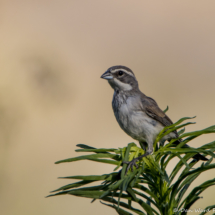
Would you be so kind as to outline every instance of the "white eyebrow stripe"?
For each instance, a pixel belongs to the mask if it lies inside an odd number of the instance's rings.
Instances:
[[[122,71],[129,75],[133,76],[134,78],[134,74],[124,69],[116,69],[111,71],[112,74],[118,71]]]

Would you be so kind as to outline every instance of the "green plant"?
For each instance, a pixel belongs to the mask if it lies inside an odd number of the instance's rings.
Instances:
[[[154,153],[142,159],[139,163],[139,169],[134,168],[133,173],[131,170],[125,175],[127,164],[121,163],[124,161],[129,161],[139,156],[144,153],[143,149],[137,147],[135,143],[130,143],[127,147],[116,149],[113,148],[107,149],[102,148],[98,149],[82,144],[76,145],[82,149],[77,149],[76,152],[89,152],[93,154],[76,157],[63,160],[56,162],[57,164],[66,162],[70,162],[82,160],[88,160],[115,165],[115,171],[122,166],[120,171],[102,175],[75,176],[61,177],[67,179],[79,179],[80,181],[66,185],[51,192],[55,193],[49,196],[53,196],[69,194],[81,197],[91,198],[92,202],[100,198],[102,204],[114,208],[118,213],[123,215],[138,214],[142,215],[147,214],[152,215],[156,214],[167,215],[185,215],[194,203],[201,198],[200,195],[205,189],[215,184],[215,178],[206,181],[193,189],[188,193],[186,192],[190,185],[199,175],[208,170],[215,168],[215,164],[212,164],[212,161],[215,156],[215,141],[204,145],[198,148],[183,148],[184,145],[203,134],[215,133],[215,125],[202,130],[185,133],[185,126],[194,124],[190,122],[182,124],[182,122],[192,118],[186,117],[181,119],[173,125],[164,128],[160,133],[154,143]],[[183,142],[176,146],[172,144],[178,139],[172,140],[166,145],[161,141],[162,137],[173,131],[184,128],[178,132]],[[198,153],[206,155],[209,160],[199,167],[193,168],[197,161],[191,158]],[[176,157],[180,159],[170,174],[166,172],[169,162]],[[103,181],[100,185],[85,187],[81,187],[97,181]],[[208,210],[215,208],[215,204],[207,207],[200,215],[206,214]],[[140,205],[141,210],[134,207],[134,202]],[[191,162],[187,162],[191,159]]]

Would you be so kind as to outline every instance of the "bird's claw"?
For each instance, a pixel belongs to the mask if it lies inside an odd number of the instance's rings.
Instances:
[[[133,167],[134,165],[137,169],[138,167],[139,166],[135,163],[139,160],[137,159],[133,159],[133,160],[129,162],[127,161],[123,161],[123,163],[128,164],[125,174],[125,176],[130,168],[131,168],[132,173],[133,171]]]

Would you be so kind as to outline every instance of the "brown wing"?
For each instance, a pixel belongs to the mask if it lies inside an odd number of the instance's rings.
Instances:
[[[145,96],[141,98],[143,99],[142,100],[143,106],[145,110],[146,114],[157,121],[159,121],[162,125],[167,126],[172,125],[170,124],[174,124],[173,123],[169,117],[160,109],[155,100],[149,97]],[[173,132],[177,135],[177,131]]]
[[[141,99],[143,107],[147,115],[154,119],[158,121],[163,125],[165,126],[169,126],[169,125],[173,124],[173,123],[169,117],[159,108],[156,102],[152,98],[148,97],[143,94],[142,99]],[[207,161],[208,159],[204,156],[200,154],[197,154],[192,157],[198,161],[199,160]],[[177,140],[179,141],[175,141],[174,144],[178,144],[183,140]],[[176,135],[177,138],[178,136],[178,135],[177,131],[173,131]],[[185,147],[189,147],[186,143],[184,146]]]

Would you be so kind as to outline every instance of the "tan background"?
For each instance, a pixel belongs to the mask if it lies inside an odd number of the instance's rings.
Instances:
[[[192,116],[197,115],[197,124],[189,127],[189,131],[205,128],[215,123],[215,100],[214,96],[215,88],[214,82],[215,76],[215,4],[214,0],[201,1],[197,0],[180,1],[110,0],[73,1],[41,0],[36,1],[18,0],[0,0],[0,7],[0,158],[0,210],[2,215],[34,215],[83,214],[102,215],[117,214],[112,209],[101,205],[98,201],[90,205],[90,200],[71,196],[64,196],[49,198],[44,198],[52,190],[72,181],[66,180],[60,180],[56,177],[83,174],[100,174],[112,171],[113,167],[105,164],[101,165],[83,161],[76,163],[54,165],[54,161],[78,155],[74,152],[77,143],[82,143],[97,147],[122,147],[133,140],[118,127],[112,112],[111,103],[113,92],[109,85],[99,77],[108,67],[119,64],[128,66],[135,72],[141,88],[144,93],[156,99],[163,110],[168,104],[170,108],[168,115],[175,121],[184,116]],[[215,203],[214,188],[210,188],[203,194],[204,198],[198,201],[193,208],[204,208]],[[215,135],[202,136],[198,141],[194,141],[192,146],[199,146],[215,139]],[[194,184],[198,185],[206,179],[214,178],[214,171],[208,171],[205,175],[198,178]]]

